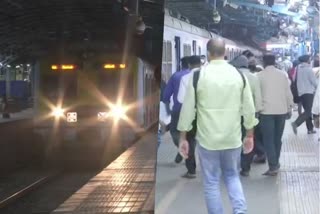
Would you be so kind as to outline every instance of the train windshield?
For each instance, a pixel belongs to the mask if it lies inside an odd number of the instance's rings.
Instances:
[[[58,99],[58,98],[69,99],[76,98],[77,96],[77,77],[75,73],[54,73],[50,75],[46,75],[41,82],[42,86],[41,86],[43,94],[46,98],[52,101],[54,101]]]

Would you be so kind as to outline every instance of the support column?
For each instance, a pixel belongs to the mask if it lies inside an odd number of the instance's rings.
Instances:
[[[10,90],[11,90],[10,87],[11,78],[10,77],[10,69],[6,68],[6,73],[5,77],[6,83],[6,95],[7,99],[9,99],[11,95]]]

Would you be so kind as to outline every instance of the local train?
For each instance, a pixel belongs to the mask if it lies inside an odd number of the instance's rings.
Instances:
[[[80,59],[74,54],[65,51],[62,53],[53,53],[38,60],[35,66],[34,107],[35,112],[34,121],[34,133],[41,136],[50,146],[54,147],[70,141],[76,144],[81,144],[81,140],[90,145],[102,145],[111,140],[112,135],[117,136],[118,142],[126,147],[138,136],[158,122],[159,89],[155,83],[154,71],[154,67],[133,54],[120,51],[106,53],[104,52],[92,52],[89,57]]]
[[[165,10],[164,27],[163,45],[162,66],[162,71],[163,79],[168,80],[173,73],[180,69],[180,59],[185,56],[196,55],[207,55],[206,49],[206,45],[210,38],[216,38],[220,36],[212,32],[200,28],[180,20],[171,16],[169,10]],[[258,50],[238,43],[228,39],[224,38],[226,45],[226,57],[230,60],[239,55],[243,50],[249,50],[257,56],[260,56],[262,53]]]

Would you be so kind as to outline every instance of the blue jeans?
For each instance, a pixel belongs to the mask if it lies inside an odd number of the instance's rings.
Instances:
[[[239,176],[240,159],[241,149],[240,147],[235,149],[221,150],[207,150],[198,144],[198,151],[202,173],[206,203],[209,214],[224,214],[223,209],[220,190],[220,180],[221,174],[226,185],[228,192],[229,198],[232,204],[233,210],[233,214],[243,214],[247,212],[247,206]]]

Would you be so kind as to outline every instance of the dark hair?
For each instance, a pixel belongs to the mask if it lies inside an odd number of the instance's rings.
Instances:
[[[302,63],[308,63],[310,59],[310,56],[308,55],[304,55],[302,56],[301,56],[297,59]]]
[[[189,57],[187,55],[185,58],[184,56],[181,60],[181,64],[183,70],[184,69],[188,68],[189,61]]]
[[[293,68],[297,67],[299,64],[300,63],[299,60],[295,60],[294,62],[293,60]]]
[[[199,56],[193,55],[194,56],[190,56],[188,60],[190,65],[197,65],[201,64],[201,60]]]
[[[263,58],[264,67],[270,66],[271,65],[275,65],[276,63],[276,59],[275,55],[272,54],[272,53],[268,53],[264,55]]]
[[[226,56],[224,56],[224,60],[228,60],[228,57]]]
[[[242,55],[246,56],[248,58],[255,56],[254,55],[250,50],[246,50],[242,52]]]

